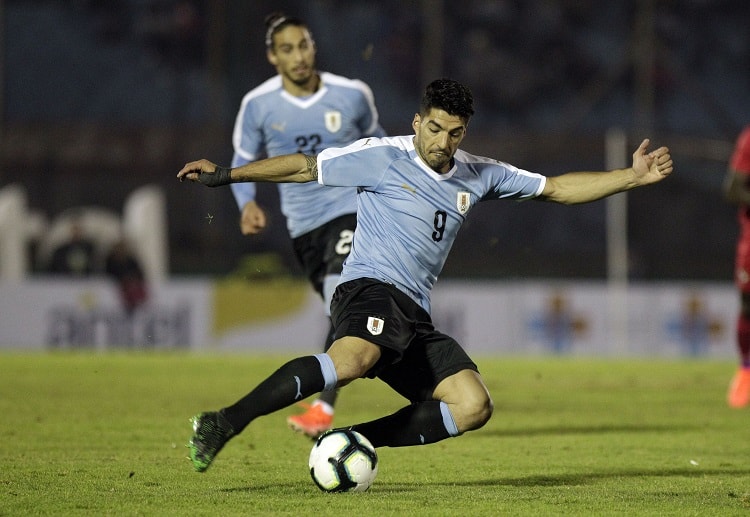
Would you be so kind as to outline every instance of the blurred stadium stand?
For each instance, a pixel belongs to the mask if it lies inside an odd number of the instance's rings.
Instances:
[[[329,0],[232,2],[223,0],[0,0],[0,189],[22,187],[25,207],[36,218],[27,237],[39,239],[44,219],[53,220],[74,207],[96,206],[120,214],[126,198],[146,184],[160,192],[166,207],[160,239],[169,243],[148,262],[154,275],[226,274],[238,268],[247,253],[277,253],[290,272],[298,273],[272,185],[260,186],[274,226],[257,239],[244,239],[238,231],[238,210],[228,189],[213,190],[176,183],[175,174],[184,162],[203,156],[227,164],[232,156],[230,133],[242,94],[273,73],[263,54],[263,17],[279,8],[307,19],[319,44],[319,68],[366,80],[374,90],[383,125],[392,134],[406,133],[424,83],[437,76],[450,76],[467,83],[475,91],[477,108],[464,148],[550,175],[573,169],[601,169],[606,163],[604,135],[609,128],[622,128],[632,149],[645,136],[672,149],[678,172],[666,183],[628,195],[630,275],[633,279],[731,279],[736,229],[734,209],[723,201],[720,188],[734,138],[750,119],[750,2],[743,0],[611,0],[512,0],[381,0]],[[607,263],[605,202],[575,208],[535,204],[486,203],[472,213],[446,266],[447,276],[604,278]],[[0,236],[11,225],[1,217]]]

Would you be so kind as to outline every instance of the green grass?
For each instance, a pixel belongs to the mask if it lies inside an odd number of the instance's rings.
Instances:
[[[0,354],[0,515],[353,515],[454,515],[750,515],[750,411],[727,409],[723,395],[735,365],[728,362],[703,361],[477,358],[496,405],[494,417],[483,429],[430,446],[379,450],[381,470],[371,490],[363,494],[324,494],[313,485],[306,468],[311,442],[285,428],[284,420],[294,407],[260,419],[229,443],[206,474],[192,472],[184,445],[191,433],[188,418],[196,412],[231,404],[282,363],[287,357],[209,356],[174,354]],[[404,403],[378,380],[360,380],[343,390],[338,405],[337,425],[374,418],[399,408]]]

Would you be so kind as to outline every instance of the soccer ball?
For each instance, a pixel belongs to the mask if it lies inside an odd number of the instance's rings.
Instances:
[[[374,447],[363,435],[353,430],[337,429],[325,433],[318,438],[310,453],[309,460],[309,467],[311,476],[316,485],[325,492],[363,492],[369,489],[377,474],[378,468],[378,458]]]

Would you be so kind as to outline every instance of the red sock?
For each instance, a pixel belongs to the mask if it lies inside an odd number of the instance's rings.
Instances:
[[[740,315],[737,324],[737,340],[738,350],[742,366],[746,368],[750,368],[750,316]]]

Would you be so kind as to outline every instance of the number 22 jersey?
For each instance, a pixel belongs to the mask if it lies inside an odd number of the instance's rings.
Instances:
[[[362,81],[346,78],[327,72],[320,72],[321,86],[312,96],[302,98],[293,96],[284,89],[281,77],[277,75],[258,86],[245,95],[236,119],[233,135],[234,155],[231,166],[236,167],[263,158],[299,152],[314,155],[329,147],[342,147],[366,136],[384,136],[385,132],[379,124],[378,115],[370,88]],[[282,212],[287,220],[287,228],[291,237],[296,238],[342,215],[355,213],[356,207],[356,195],[354,189],[327,189],[315,183],[278,184]],[[248,201],[255,199],[255,183],[234,183],[231,187],[240,211]]]

